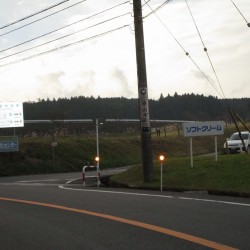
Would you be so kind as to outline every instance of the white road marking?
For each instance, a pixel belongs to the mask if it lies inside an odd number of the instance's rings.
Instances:
[[[62,185],[57,186],[62,189],[73,190],[77,191],[90,192],[104,193],[117,194],[128,195],[139,196],[156,197],[160,198],[177,199],[186,200],[197,201],[208,202],[225,204],[232,205],[243,206],[250,207],[250,204],[244,203],[233,202],[217,200],[204,199],[196,198],[184,197],[172,196],[162,195],[143,193],[133,193],[129,192],[113,191],[102,190],[88,189],[81,189],[65,187]]]
[[[58,179],[45,179],[41,180],[33,180],[19,181],[17,182],[25,183],[40,182],[47,182],[54,181],[58,181]]]
[[[244,203],[233,202],[225,201],[218,200],[202,199],[197,198],[181,197],[177,197],[178,199],[191,200],[200,201],[209,202],[218,203],[229,204],[233,205],[246,206],[250,207],[250,204]]]
[[[216,200],[206,199],[187,197],[175,196],[151,194],[145,193],[134,193],[130,192],[112,191],[105,190],[87,189],[72,188],[68,187],[64,187],[64,185],[53,184],[37,183],[34,182],[44,182],[57,181],[60,179],[44,179],[42,180],[34,180],[20,181],[13,183],[1,183],[1,185],[15,185],[44,186],[57,186],[62,189],[72,190],[77,191],[91,192],[104,193],[117,194],[128,195],[139,196],[156,197],[160,198],[177,199],[183,200],[198,201],[214,203],[218,203],[232,205],[243,206],[250,207],[250,204],[246,203],[233,202],[227,201]],[[72,179],[68,181],[67,180],[66,184],[69,184],[74,181],[78,180],[80,179]]]
[[[0,183],[0,185],[9,186],[57,186],[58,188],[58,184],[54,184],[42,183],[25,183],[16,182],[12,183]]]

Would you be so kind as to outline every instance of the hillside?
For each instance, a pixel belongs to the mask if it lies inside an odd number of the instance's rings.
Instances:
[[[40,136],[38,135],[26,137],[20,135],[19,140],[20,148],[19,152],[5,153],[0,153],[0,176],[47,173],[56,172],[62,172],[81,171],[82,167],[88,163],[93,164],[93,160],[96,154],[96,138],[95,134],[85,134],[83,135],[70,135],[68,136],[60,135],[52,137],[45,135]],[[141,163],[141,141],[140,134],[126,133],[101,133],[99,136],[99,146],[101,159],[100,164],[101,168],[110,168],[122,166],[126,166]],[[164,153],[171,157],[175,157],[188,156],[189,148],[189,143],[188,139],[178,134],[177,128],[174,128],[165,135],[158,137],[154,131],[152,135],[152,143],[153,157],[155,161],[160,153]],[[210,153],[214,150],[214,137],[200,137],[193,140],[193,149],[195,155]],[[218,137],[218,147],[221,151],[224,141],[230,132],[228,129],[224,135]],[[56,141],[58,146],[54,147],[51,146],[52,141]]]

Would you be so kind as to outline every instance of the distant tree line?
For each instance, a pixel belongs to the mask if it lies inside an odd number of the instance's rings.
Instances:
[[[99,117],[99,118],[118,119],[138,119],[139,115],[138,99],[134,98],[130,99],[122,97],[104,98],[97,97],[99,98],[79,96],[79,97],[64,98],[54,99],[40,100],[37,102],[30,102],[24,103],[24,120],[32,120],[45,119],[54,120],[59,119],[63,121],[65,119],[93,119]],[[187,94],[179,95],[176,93],[172,96],[169,95],[164,98],[162,94],[158,100],[149,100],[150,112],[150,119],[173,120],[204,120],[224,120],[230,123],[231,119],[228,110],[228,105],[245,120],[250,120],[250,98],[230,99],[223,100],[216,97],[193,94]]]

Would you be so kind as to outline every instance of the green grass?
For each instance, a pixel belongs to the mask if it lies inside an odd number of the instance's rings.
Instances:
[[[241,192],[250,194],[250,155],[242,154],[235,155],[220,155],[217,162],[215,161],[214,157],[194,157],[194,165],[192,169],[190,166],[190,159],[187,157],[171,157],[163,164],[163,189],[168,190],[205,190],[231,192]],[[160,189],[160,162],[154,162],[153,177],[152,182],[146,183],[143,182],[143,178],[142,167],[139,165],[133,167],[125,173],[116,175],[112,177],[112,181],[118,182],[130,186],[134,187],[147,188]]]
[[[32,174],[46,173],[61,172],[82,171],[82,167],[87,164],[93,165],[96,154],[96,140],[95,136],[86,136],[88,135],[78,138],[73,136],[61,137],[57,137],[56,140],[58,144],[54,149],[54,162],[53,159],[53,149],[51,146],[51,138],[47,137],[38,137],[20,138],[20,151],[11,153],[0,153],[0,176]],[[99,145],[100,151],[100,164],[101,168],[108,168],[125,166],[141,162],[141,157],[140,138],[135,136],[113,137],[115,136],[100,136],[100,141]]]
[[[214,157],[198,157],[197,155],[210,153],[214,151],[214,137],[201,137],[193,138],[194,168],[190,168],[190,160],[188,156],[189,150],[189,139],[177,134],[177,131],[170,131],[166,136],[157,137],[153,132],[152,137],[152,150],[154,162],[153,177],[151,183],[143,183],[143,177],[141,162],[141,142],[140,135],[124,134],[115,135],[101,134],[99,138],[100,158],[100,165],[101,169],[124,166],[137,165],[125,173],[114,176],[112,180],[128,185],[136,187],[160,189],[160,164],[158,160],[159,153],[167,155],[167,162],[164,163],[163,170],[163,185],[164,189],[173,190],[217,190],[229,192],[239,192],[250,193],[250,155],[241,154],[233,155],[220,155],[216,163]],[[54,149],[54,163],[53,160],[53,150],[50,137],[23,137],[19,138],[20,146],[20,151],[11,153],[0,153],[0,176],[4,176],[47,173],[60,172],[82,171],[82,167],[88,163],[93,164],[93,160],[96,155],[96,139],[95,135],[83,135],[79,137],[77,136],[56,137],[58,144]],[[226,128],[225,135],[218,137],[218,148],[222,153],[222,147],[225,140],[234,130]]]

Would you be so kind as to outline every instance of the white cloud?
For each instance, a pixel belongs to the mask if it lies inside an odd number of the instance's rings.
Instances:
[[[0,99],[4,101],[14,100],[33,101],[39,98],[67,97],[79,95],[109,97],[114,96],[137,97],[137,82],[134,34],[127,28],[121,30],[105,36],[78,44],[65,49],[12,65],[0,68],[1,86]],[[149,97],[157,100],[162,92],[164,96],[168,94],[198,93],[208,95],[218,95],[212,86],[202,75],[197,68],[185,54],[181,46],[190,53],[191,57],[208,77],[218,87],[211,67],[187,8],[185,1],[176,0],[171,2],[157,12],[157,16],[161,19],[181,45],[177,43],[153,14],[144,20],[144,29]],[[189,4],[205,44],[208,49],[209,55],[227,98],[250,97],[249,84],[250,78],[249,65],[250,43],[249,45],[250,31],[245,22],[229,0],[202,0],[198,1],[188,0]],[[94,0],[85,2],[75,7],[30,26],[3,36],[1,34],[18,25],[0,31],[0,50],[9,47],[98,12],[122,2],[115,0]],[[8,1],[0,0],[1,7],[0,14],[0,20],[1,26],[59,2],[55,0],[34,1],[28,0],[18,1],[12,0]],[[128,15],[124,18],[114,20],[107,24],[93,28],[34,50],[20,54],[10,58],[0,60],[0,65],[13,61],[89,37],[119,26],[133,22],[132,17]],[[0,58],[5,55],[16,52],[83,28],[95,23],[132,10],[132,5],[126,3],[113,11],[97,16],[91,21],[79,23],[76,27],[71,27],[29,43],[0,54]],[[250,6],[247,0],[242,0],[236,3],[249,20]],[[164,2],[163,0],[153,0],[148,3],[155,8]],[[151,12],[147,6],[143,6],[145,13]],[[77,2],[73,1],[62,6],[59,9]]]

